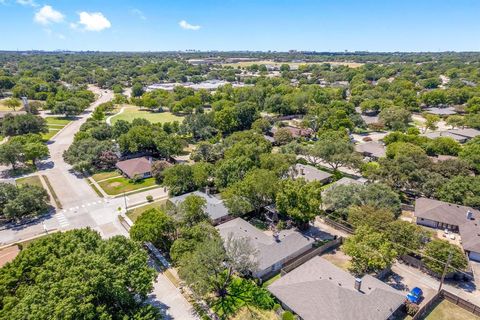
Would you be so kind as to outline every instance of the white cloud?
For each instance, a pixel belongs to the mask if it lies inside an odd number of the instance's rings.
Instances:
[[[24,6],[38,7],[39,5],[33,0],[16,0],[16,4],[17,3]]]
[[[198,25],[193,25],[188,23],[187,21],[183,20],[182,19],[179,23],[179,25],[182,29],[189,30],[193,30],[195,31],[200,29],[202,27]]]
[[[111,24],[109,20],[100,12],[94,12],[90,13],[84,11],[79,13],[80,21],[79,19],[78,24],[84,25],[84,30],[89,31],[99,31],[110,28]],[[71,28],[76,28],[76,24],[70,24]]]
[[[141,10],[135,8],[131,10],[131,13],[136,16],[142,20],[147,20],[146,16],[144,14]]]
[[[34,17],[34,21],[43,25],[47,25],[51,23],[58,23],[63,21],[64,17],[64,16],[61,12],[57,11],[50,6],[49,5],[45,5],[37,12],[36,12]]]

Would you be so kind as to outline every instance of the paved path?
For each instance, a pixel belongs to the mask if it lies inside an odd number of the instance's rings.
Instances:
[[[106,123],[109,125],[111,125],[111,119],[116,116],[124,112],[124,111],[126,107],[122,107],[119,112],[108,117],[107,116]]]
[[[200,319],[194,314],[194,311],[189,303],[175,286],[161,273],[159,273],[155,283],[153,291],[149,297],[150,303],[151,303],[161,309],[165,319],[194,320]]]

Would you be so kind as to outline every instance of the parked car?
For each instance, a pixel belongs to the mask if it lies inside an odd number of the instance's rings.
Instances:
[[[422,300],[423,296],[423,292],[420,288],[416,287],[414,287],[407,295],[406,297],[409,302],[417,304]]]

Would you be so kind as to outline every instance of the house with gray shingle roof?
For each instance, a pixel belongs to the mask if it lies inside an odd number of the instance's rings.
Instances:
[[[206,202],[205,212],[209,215],[213,225],[219,224],[230,219],[228,208],[224,204],[223,200],[221,199],[219,195],[213,195],[198,191],[187,193],[179,196],[173,197],[168,200],[176,206],[177,206],[183,202],[188,196],[193,195],[203,198]]]
[[[367,157],[371,158],[376,159],[383,157],[385,157],[386,153],[386,149],[384,145],[382,143],[374,141],[369,141],[371,142],[362,143],[355,145],[355,150],[364,156]]]
[[[469,207],[445,202],[426,198],[418,198],[415,203],[415,215],[417,224],[433,228],[444,229],[448,229],[459,233],[462,241],[462,247],[471,260],[480,261],[480,211],[474,209]]]
[[[281,301],[283,307],[295,313],[303,320],[327,319],[332,320],[386,320],[396,313],[405,301],[405,296],[400,292],[374,277],[366,274],[362,279],[357,279],[347,272],[334,265],[320,256],[316,256],[310,260],[274,282],[268,287],[269,291]]]
[[[283,266],[285,262],[297,257],[311,248],[314,242],[313,238],[294,230],[282,230],[275,234],[269,231],[262,231],[241,218],[237,218],[221,224],[216,227],[224,241],[230,237],[237,238],[247,238],[254,249],[256,250],[255,259],[258,264],[257,270],[250,270],[253,276],[260,278],[280,270]]]
[[[306,165],[297,163],[290,169],[290,174],[293,179],[297,179],[302,178],[309,182],[315,181],[319,181],[324,184],[328,183],[332,179],[332,174],[325,171],[320,170],[310,165]]]

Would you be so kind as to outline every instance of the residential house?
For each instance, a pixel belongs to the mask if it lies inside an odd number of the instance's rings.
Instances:
[[[270,131],[270,135],[273,136],[278,129],[282,128],[286,129],[291,133],[292,137],[296,139],[301,138],[309,138],[313,135],[313,130],[309,128],[298,128],[293,126],[289,126],[279,127],[273,126]]]
[[[138,157],[117,162],[116,167],[126,176],[131,179],[136,177],[147,178],[152,176],[151,170],[152,170],[152,157]]]
[[[449,107],[440,108],[438,107],[430,107],[425,109],[425,111],[426,113],[440,116],[444,117],[447,116],[457,114],[457,112],[454,107],[449,106]]]
[[[319,181],[323,184],[330,182],[332,178],[332,174],[325,171],[320,170],[310,165],[305,165],[297,163],[291,168],[290,173],[291,177],[294,179],[302,178],[309,182],[315,181]]]
[[[402,293],[374,277],[366,274],[362,279],[354,277],[349,273],[331,263],[320,256],[316,256],[271,284],[267,289],[281,301],[283,307],[295,313],[303,320],[315,320],[319,319],[340,320],[383,320],[390,319],[404,303],[405,297]]]
[[[462,246],[469,258],[476,261],[480,261],[480,211],[474,209],[470,207],[464,206],[426,198],[418,198],[415,203],[415,215],[417,224],[433,228],[446,229],[456,232],[460,234]]]
[[[460,143],[464,143],[478,136],[480,136],[480,130],[475,129],[471,128],[465,128],[461,129],[452,129],[445,131],[439,131],[422,134],[422,136],[425,136],[431,139],[434,139],[440,137],[450,137]]]
[[[386,153],[386,149],[384,145],[382,143],[374,141],[370,141],[368,142],[362,143],[355,145],[355,150],[360,153],[365,157],[367,157],[373,159],[377,159],[383,157],[385,157]]]
[[[241,218],[237,218],[221,224],[216,227],[225,242],[230,236],[237,239],[242,238],[247,238],[252,246],[256,251],[255,258],[258,265],[257,270],[251,270],[252,275],[258,278],[263,278],[274,273],[279,271],[283,267],[286,262],[299,256],[303,253],[311,249],[314,242],[314,239],[299,232],[291,229],[287,230],[283,230],[276,233],[269,231],[262,231]]]
[[[228,221],[231,217],[228,210],[224,204],[223,200],[221,199],[219,195],[211,195],[211,194],[198,191],[188,193],[168,199],[170,202],[177,206],[183,202],[188,196],[193,195],[203,198],[206,202],[205,212],[209,215],[213,225],[217,225],[223,222]]]

